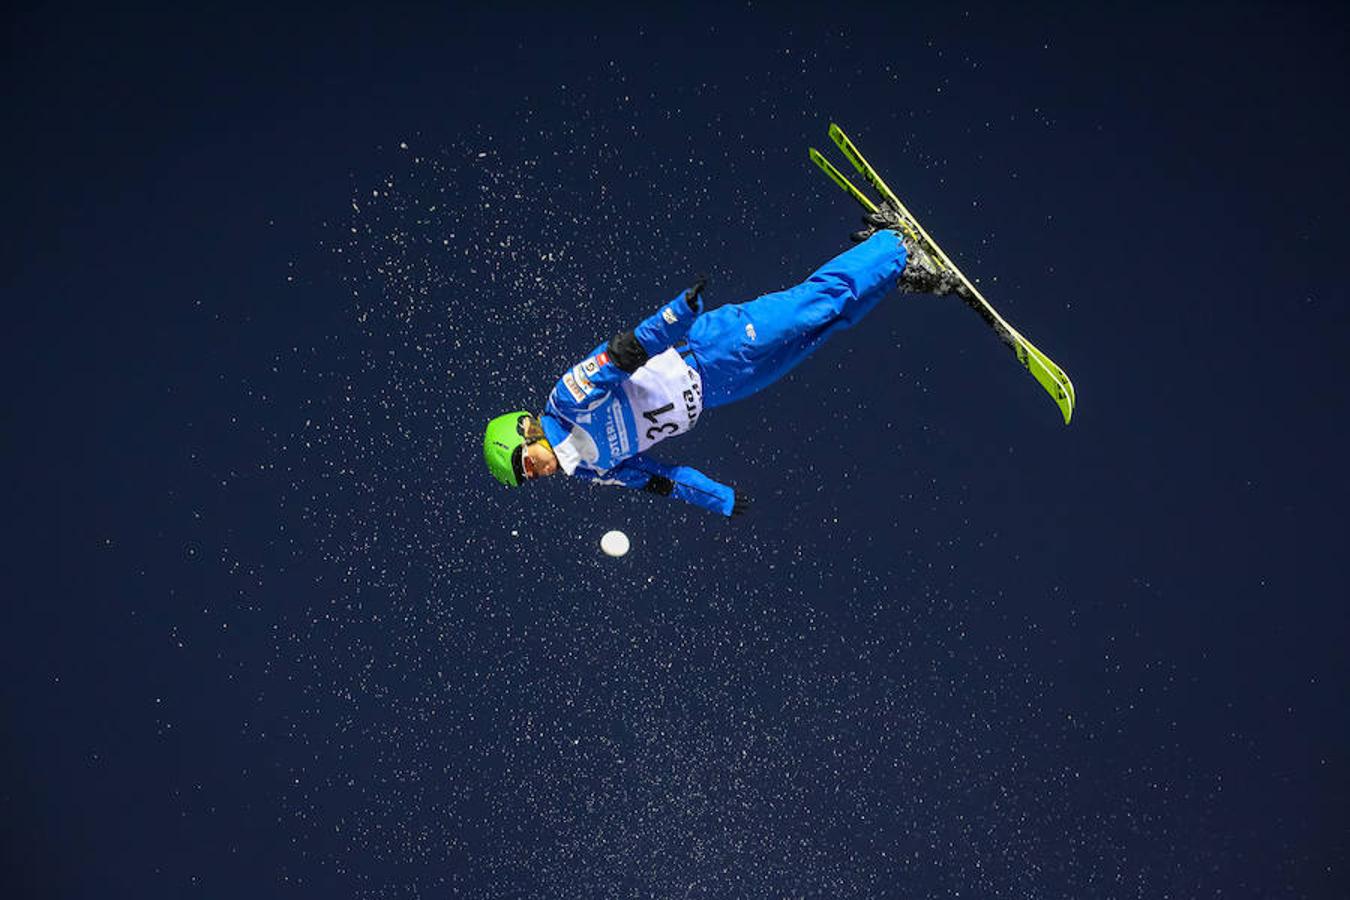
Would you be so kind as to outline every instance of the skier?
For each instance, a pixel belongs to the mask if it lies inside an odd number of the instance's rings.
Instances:
[[[677,498],[731,517],[746,511],[748,497],[692,468],[660,462],[645,453],[655,443],[693,428],[703,411],[747,397],[773,383],[805,359],[837,331],[859,322],[895,286],[909,293],[968,293],[959,276],[939,264],[907,235],[902,218],[886,204],[864,218],[865,229],[850,236],[857,246],[835,257],[798,286],[703,313],[701,297],[707,278],[702,278],[632,330],[617,334],[560,378],[539,417],[523,410],[496,417],[487,426],[483,450],[489,470],[501,483],[512,487],[561,472],[593,483],[621,485]]]

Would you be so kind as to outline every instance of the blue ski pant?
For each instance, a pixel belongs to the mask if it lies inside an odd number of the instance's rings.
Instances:
[[[697,318],[690,331],[687,345],[701,374],[704,408],[713,408],[742,399],[774,383],[818,349],[831,335],[860,321],[897,285],[908,255],[896,232],[884,230],[829,261],[799,285],[743,303],[719,307]]]

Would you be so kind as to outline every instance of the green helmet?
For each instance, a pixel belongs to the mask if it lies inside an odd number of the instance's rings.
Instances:
[[[521,454],[525,441],[524,431],[525,421],[533,415],[523,410],[498,416],[488,423],[484,438],[484,457],[490,471],[497,480],[508,487],[518,487],[525,478],[521,465]]]

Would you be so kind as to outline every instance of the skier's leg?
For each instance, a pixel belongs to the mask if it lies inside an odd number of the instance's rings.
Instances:
[[[745,305],[752,313],[763,317],[767,326],[774,327],[769,320],[788,322],[789,331],[798,332],[806,324],[827,324],[841,318],[854,325],[895,287],[906,263],[906,251],[898,233],[883,231],[825,263],[803,282],[786,290],[764,295]]]
[[[718,308],[696,320],[688,341],[702,372],[705,407],[714,407],[743,398],[775,382],[812,353],[832,334],[859,321],[895,287],[906,262],[906,251],[897,234],[885,230],[825,264],[800,285],[743,304]]]

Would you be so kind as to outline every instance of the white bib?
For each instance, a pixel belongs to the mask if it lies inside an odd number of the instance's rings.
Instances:
[[[702,379],[674,347],[651,358],[622,384],[634,418],[639,453],[667,437],[688,431],[694,426],[702,410]]]

